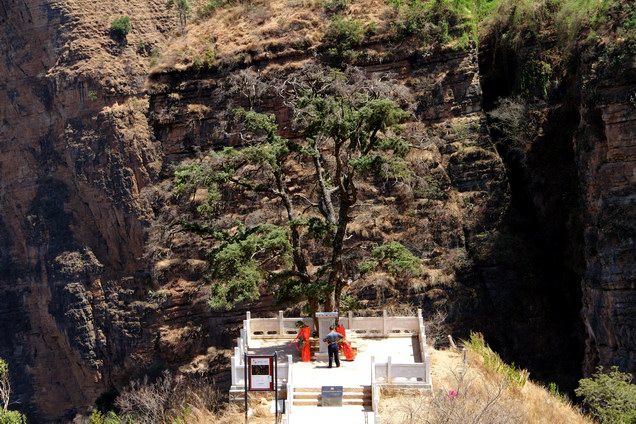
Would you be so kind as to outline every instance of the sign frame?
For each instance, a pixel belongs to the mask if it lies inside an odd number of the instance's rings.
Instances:
[[[254,355],[244,354],[244,371],[245,405],[245,422],[248,423],[249,391],[260,392],[274,391],[275,396],[275,422],[278,423],[278,418],[279,414],[278,407],[278,352],[270,355]],[[262,377],[266,374],[259,373],[263,371],[263,368],[253,369],[252,366],[260,367],[267,366],[269,369],[267,376],[269,377],[269,383],[267,387],[253,387],[254,376]],[[259,385],[262,385],[263,380],[259,378]],[[252,373],[256,370],[260,371],[257,375]]]
[[[275,367],[275,355],[249,355],[247,364],[248,368],[249,381],[248,384],[248,391],[274,391],[276,374]],[[261,374],[260,372],[265,371],[264,367],[267,367],[267,374]],[[266,375],[267,380],[263,379]],[[259,371],[259,373],[255,373],[255,371]]]

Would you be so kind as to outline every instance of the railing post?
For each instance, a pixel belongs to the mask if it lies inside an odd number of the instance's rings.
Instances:
[[[246,353],[247,351],[247,345],[246,341],[247,339],[246,335],[246,331],[243,327],[240,331],[240,336],[242,353]]]
[[[371,378],[372,400],[372,410],[377,418],[378,413],[379,401],[379,396],[377,384],[376,380],[376,376],[375,357],[371,355]]]
[[[292,370],[293,360],[292,355],[287,355],[288,363],[288,371],[287,388],[286,386],[287,394],[287,403],[285,406],[285,413],[287,417],[287,422],[290,423],[290,415],[292,411],[293,399],[293,374]]]
[[[432,382],[430,370],[430,357],[428,353],[429,352],[426,352],[424,361],[425,365],[425,383],[427,384],[431,384],[432,386]]]
[[[375,356],[371,356],[370,360],[372,368],[372,376],[373,377],[375,373]],[[374,381],[374,379],[372,378],[372,384]]]
[[[241,360],[240,349],[236,346],[234,353],[234,355],[231,362],[232,381],[232,385],[236,386],[237,384],[238,386],[238,364],[239,366]]]
[[[278,332],[279,336],[283,336],[284,332],[284,319],[283,312],[284,311],[280,310],[278,312]]]
[[[383,322],[382,320],[383,326],[383,333],[382,333],[385,338],[388,334],[387,321],[387,311],[385,310],[383,310]]]
[[[353,326],[353,313],[352,311],[348,311],[348,327],[350,331],[352,330]]]
[[[392,359],[390,355],[387,359],[387,383],[392,383],[392,369],[391,371],[392,365]]]
[[[245,341],[247,346],[246,346],[248,349],[251,343],[251,322],[250,324],[251,316],[251,312],[247,310],[246,315],[246,319],[244,322],[244,326],[246,333],[246,337]]]

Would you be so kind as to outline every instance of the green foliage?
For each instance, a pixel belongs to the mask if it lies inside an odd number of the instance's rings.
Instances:
[[[173,193],[178,197],[192,197],[196,193],[197,189],[206,189],[206,194],[205,198],[197,207],[197,211],[203,215],[209,215],[214,212],[216,203],[220,200],[219,184],[227,180],[230,174],[226,172],[215,172],[199,163],[186,163],[180,165],[175,171],[173,182]]]
[[[127,16],[122,16],[113,20],[111,24],[110,30],[112,35],[120,39],[125,39],[128,34],[132,29],[130,18]]]
[[[202,54],[203,55],[198,56],[193,59],[192,67],[196,70],[207,69],[212,68],[216,63],[216,53],[213,47],[207,47]]]
[[[404,246],[398,242],[391,242],[386,244],[375,247],[372,251],[370,259],[361,263],[359,267],[361,273],[366,273],[374,271],[379,268],[385,270],[391,275],[397,277],[404,277],[419,276],[421,273],[421,264],[419,259],[415,256]]]
[[[356,311],[361,308],[359,300],[354,296],[346,294],[341,297],[340,301],[339,312],[344,313],[351,311]]]
[[[446,200],[448,197],[448,195],[443,184],[436,178],[430,175],[424,177],[419,181],[414,190],[415,197],[433,200]]]
[[[26,417],[20,413],[16,411],[12,411],[6,410],[0,408],[0,424],[27,424]]]
[[[397,1],[393,0],[389,3],[395,7],[396,17],[392,25],[395,36],[399,41],[414,36],[429,45],[437,43],[445,44],[453,40],[458,40],[457,47],[464,48],[469,45],[471,39],[476,40],[476,13],[474,0],[433,0],[429,1],[421,0]]]
[[[291,246],[287,229],[273,225],[265,224],[250,229],[240,226],[236,234],[228,238],[218,247],[212,250],[209,254],[212,270],[212,278],[215,283],[209,303],[213,309],[230,309],[237,303],[256,300],[260,293],[260,289],[267,278],[267,273],[263,263],[269,262],[274,258],[278,258],[279,263],[289,266]]]
[[[584,378],[579,381],[579,387],[574,391],[578,396],[582,397],[585,405],[589,408],[591,413],[603,424],[632,424],[636,423],[636,385],[630,383],[632,379],[631,374],[620,372],[616,366],[613,366],[608,373],[604,372],[602,367],[599,367],[596,373],[590,378]]]
[[[498,354],[491,349],[486,343],[482,335],[478,333],[471,332],[469,340],[463,344],[466,348],[478,354],[482,357],[485,370],[502,376],[514,387],[519,388],[523,388],[528,380],[529,375],[527,371],[516,367],[514,363],[510,364],[505,363]]]
[[[191,12],[191,8],[189,0],[166,0],[166,7],[170,9],[175,7],[177,14],[181,27],[184,28],[187,23],[187,18]]]
[[[97,92],[94,90],[89,90],[88,92],[88,96],[89,100],[94,101],[96,101],[98,98]]]
[[[324,0],[323,3],[324,10],[329,14],[338,14],[343,12],[347,9],[350,0]]]
[[[349,62],[353,61],[357,58],[358,54],[355,49],[362,43],[365,35],[365,31],[364,27],[360,21],[353,19],[348,19],[341,16],[336,16],[330,22],[323,36],[322,41],[326,49],[326,53],[329,60],[335,64],[340,65],[344,62]]]
[[[93,411],[89,419],[88,424],[118,424],[122,423],[122,420],[115,412],[111,411],[104,413],[98,410],[93,410]]]
[[[559,388],[557,384],[551,381],[548,385],[547,389],[551,396],[552,396],[562,402],[567,403],[569,402],[567,396],[559,390]]]
[[[27,422],[26,417],[16,411],[11,411],[7,409],[10,398],[9,399],[11,391],[9,377],[9,367],[7,362],[0,358],[0,424],[26,424]]]
[[[547,97],[550,78],[552,75],[552,66],[548,63],[541,60],[530,60],[524,67],[521,76],[520,87],[520,91],[523,96],[527,98],[535,98],[546,99]]]

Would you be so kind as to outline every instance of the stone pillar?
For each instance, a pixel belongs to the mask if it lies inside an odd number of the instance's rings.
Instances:
[[[327,348],[327,344],[323,340],[329,332],[329,327],[335,324],[335,318],[339,316],[337,312],[316,312],[316,318],[317,318],[319,327],[318,332],[318,336],[320,341],[319,350],[317,357],[324,357],[328,356]]]

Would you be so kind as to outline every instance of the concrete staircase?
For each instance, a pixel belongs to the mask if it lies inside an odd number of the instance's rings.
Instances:
[[[359,406],[365,408],[371,409],[372,401],[371,386],[357,386],[355,387],[344,387],[343,396],[343,406]],[[321,405],[321,387],[294,387],[293,402],[294,407],[312,406],[315,407]]]

